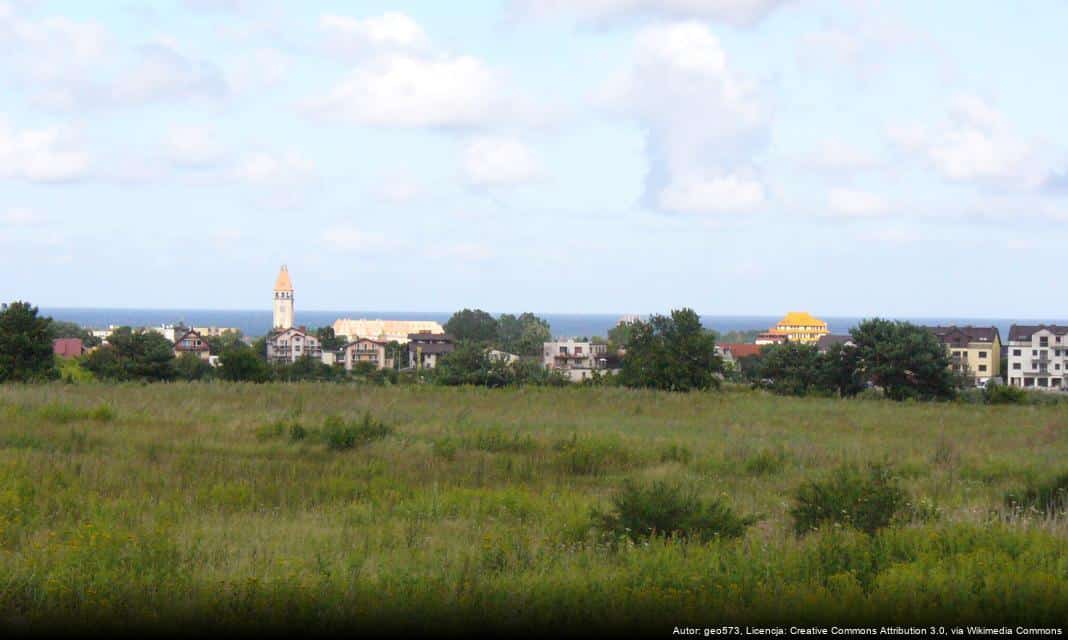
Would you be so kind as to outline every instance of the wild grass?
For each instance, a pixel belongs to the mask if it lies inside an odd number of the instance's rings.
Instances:
[[[1004,500],[1028,487],[1053,487],[1068,461],[1068,404],[990,405],[788,398],[744,390],[682,395],[608,388],[530,388],[503,390],[407,386],[188,384],[0,386],[0,631],[68,625],[95,629],[144,627],[335,631],[361,625],[440,633],[492,626],[506,630],[620,628],[669,633],[674,625],[759,622],[840,624],[873,620],[927,623],[1062,624],[1068,598],[1068,523],[1059,510],[1021,514]],[[595,514],[609,511],[629,481],[638,486],[686,486],[683,506],[726,505],[748,524],[737,536],[645,536],[606,542]],[[831,519],[799,537],[791,514],[799,486],[831,477],[843,464],[866,470],[872,464],[887,468],[904,496],[893,522],[866,533]]]

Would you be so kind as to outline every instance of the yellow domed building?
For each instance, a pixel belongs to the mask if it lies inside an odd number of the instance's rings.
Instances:
[[[829,331],[827,323],[813,316],[807,312],[797,311],[790,311],[781,321],[757,338],[756,344],[770,344],[788,342],[807,344],[814,344],[818,342],[821,336],[828,335]]]

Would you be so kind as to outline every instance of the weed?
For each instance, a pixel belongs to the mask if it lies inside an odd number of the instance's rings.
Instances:
[[[743,536],[747,528],[756,521],[756,517],[741,517],[718,499],[702,501],[694,490],[662,481],[655,482],[650,486],[642,486],[628,480],[612,499],[612,510],[606,514],[595,509],[592,515],[595,525],[603,532],[614,538],[627,537],[636,542],[655,536],[686,538],[708,541],[717,538],[735,538]]]
[[[852,464],[838,467],[826,480],[805,482],[795,492],[795,503],[790,512],[794,522],[795,533],[799,536],[818,529],[825,524],[837,524],[853,527],[870,534],[889,525],[906,501],[906,494],[899,486],[888,468],[878,465],[870,465],[866,474]]]

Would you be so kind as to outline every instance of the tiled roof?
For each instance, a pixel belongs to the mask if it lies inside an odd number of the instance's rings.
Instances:
[[[965,346],[969,343],[976,342],[994,343],[995,338],[1000,339],[999,330],[993,326],[976,327],[968,325],[964,326],[950,325],[952,326],[928,326],[924,328],[940,339],[943,343],[955,346]]]
[[[736,359],[758,355],[764,345],[760,345],[744,343],[721,343],[717,345],[723,352],[730,352],[732,358]]]
[[[274,286],[274,291],[287,291],[292,292],[293,288],[286,264],[282,265]]]
[[[837,344],[846,344],[852,342],[852,336],[848,334],[828,334],[820,337],[817,342],[817,348],[821,350],[825,350]]]
[[[1068,333],[1068,326],[1058,325],[1018,325],[1014,324],[1010,326],[1009,341],[1026,341],[1031,340],[1033,334],[1041,330],[1047,330],[1056,335],[1062,336]]]
[[[816,318],[807,312],[799,311],[789,311],[786,315],[777,325],[794,326],[826,326],[825,322]]]

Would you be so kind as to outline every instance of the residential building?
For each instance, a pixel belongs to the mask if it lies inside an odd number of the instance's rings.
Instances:
[[[718,343],[716,346],[716,352],[721,357],[726,368],[735,369],[739,367],[739,360],[747,357],[758,356],[764,345],[751,344],[747,343]]]
[[[148,327],[143,330],[157,333],[161,335],[169,341],[173,343],[177,342],[178,338],[182,336],[186,330],[186,328],[180,324],[176,325],[166,324],[162,324],[158,326]]]
[[[487,356],[490,361],[495,362],[499,362],[510,365],[520,360],[520,356],[499,350],[492,349],[487,351]]]
[[[81,356],[85,351],[82,340],[77,338],[60,338],[53,340],[53,351],[54,355],[64,358],[68,358]]]
[[[340,361],[347,371],[351,371],[357,362],[371,362],[378,370],[392,366],[392,362],[387,360],[386,351],[387,342],[374,340],[369,338],[358,338],[353,342],[351,342],[340,351]]]
[[[757,345],[761,346],[775,344],[783,344],[789,341],[788,340],[787,336],[769,331],[758,334],[754,342]]]
[[[821,336],[830,334],[827,323],[814,317],[806,311],[791,311],[778,323],[758,338],[758,344],[774,343],[778,338],[785,338],[785,341],[807,344],[815,344]]]
[[[322,350],[319,340],[312,334],[301,328],[290,327],[290,328],[274,331],[266,337],[267,361],[274,364],[287,364],[295,362],[303,357],[307,357],[322,361]]]
[[[939,339],[945,346],[950,359],[950,367],[953,372],[973,379],[976,383],[985,384],[990,378],[999,376],[1001,360],[1001,342],[999,329],[993,326],[976,327],[972,326],[957,326],[930,326],[925,328]]]
[[[826,334],[819,338],[816,345],[820,353],[826,353],[834,345],[854,346],[852,336],[848,334]]]
[[[195,331],[203,337],[205,338],[212,337],[220,337],[227,333],[239,333],[241,329],[230,327],[213,327],[193,327],[193,331]]]
[[[406,338],[409,352],[409,366],[413,368],[435,368],[441,357],[456,350],[453,338],[443,333],[432,333],[428,331],[409,334]]]
[[[365,338],[385,342],[397,342],[401,344],[407,343],[409,334],[429,333],[434,334],[444,334],[445,330],[439,322],[429,321],[382,320],[356,319],[337,319],[333,325],[335,336],[346,339],[351,342],[359,338]]]
[[[182,334],[174,344],[174,353],[175,357],[179,357],[186,353],[191,353],[195,355],[199,358],[206,361],[210,359],[210,347],[207,341],[195,330],[188,330]]]
[[[1010,327],[1007,345],[1007,383],[1018,387],[1042,389],[1065,389],[1065,377],[1068,372],[1068,326],[1050,325],[1014,325]]]
[[[543,343],[543,363],[546,368],[560,371],[573,381],[578,382],[591,377],[594,372],[609,372],[619,367],[617,354],[609,354],[605,344],[570,339],[553,341]]]
[[[274,299],[273,312],[273,328],[283,330],[293,328],[295,320],[294,290],[286,265],[282,265],[274,286],[273,295]]]

